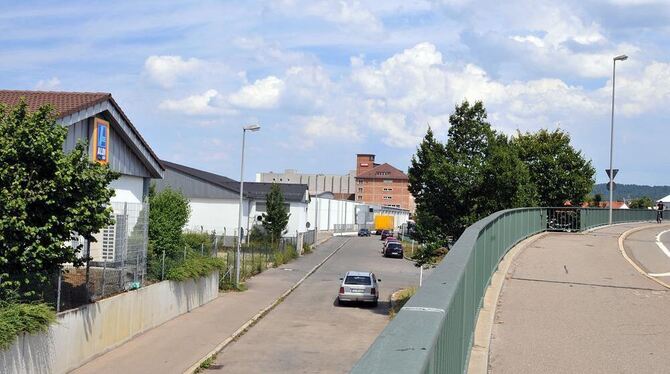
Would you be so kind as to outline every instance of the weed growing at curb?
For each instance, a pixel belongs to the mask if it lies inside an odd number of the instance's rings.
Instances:
[[[415,287],[410,287],[395,292],[391,295],[390,299],[391,307],[389,310],[389,318],[393,319],[402,308],[405,304],[416,292],[417,288]]]
[[[217,357],[217,354],[214,354],[201,363],[198,368],[194,371],[194,374],[200,373],[204,370],[209,369],[211,366],[215,361]]]

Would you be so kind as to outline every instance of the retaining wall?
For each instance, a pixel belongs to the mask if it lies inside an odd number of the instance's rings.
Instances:
[[[12,347],[0,353],[0,372],[10,374],[39,373],[65,373],[118,346],[135,336],[182,314],[190,311],[218,297],[219,271],[206,277],[182,282],[164,281],[137,290],[131,291],[91,304],[58,314],[56,323],[52,324],[47,332],[38,334],[20,336]]]

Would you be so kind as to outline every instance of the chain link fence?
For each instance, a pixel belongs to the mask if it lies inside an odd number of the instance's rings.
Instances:
[[[52,283],[55,291],[55,303],[57,311],[70,309],[123,292],[141,287],[146,283],[147,252],[148,242],[148,223],[149,203],[112,203],[114,219],[114,224],[104,228],[98,233],[94,235],[96,242],[86,242],[81,238],[72,241],[71,246],[83,245],[82,256],[90,258],[84,266],[78,268],[68,265],[64,266],[62,273],[55,276]]]

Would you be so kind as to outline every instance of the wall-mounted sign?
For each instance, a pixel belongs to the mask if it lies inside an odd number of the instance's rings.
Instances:
[[[108,164],[109,144],[109,133],[110,127],[108,122],[98,118],[94,118],[94,125],[92,142],[93,154],[93,160],[99,163],[104,164]]]
[[[366,167],[370,165],[367,163],[361,163],[360,166],[362,167]]]

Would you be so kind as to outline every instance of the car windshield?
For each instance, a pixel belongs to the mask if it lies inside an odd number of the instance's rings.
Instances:
[[[345,284],[352,285],[371,285],[371,280],[369,276],[355,276],[349,275],[351,276],[347,276],[345,280]]]

